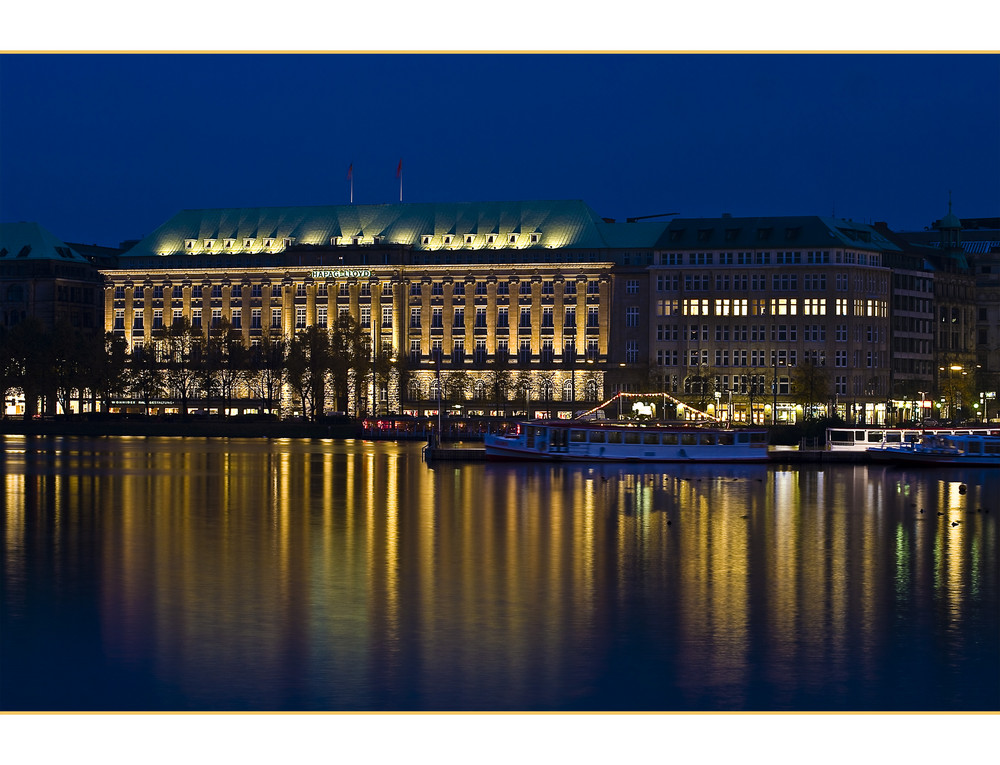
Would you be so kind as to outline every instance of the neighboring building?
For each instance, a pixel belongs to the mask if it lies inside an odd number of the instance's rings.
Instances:
[[[0,223],[0,326],[10,327],[32,316],[50,329],[60,324],[81,328],[99,330],[103,322],[101,277],[96,268],[76,251],[38,224],[23,223]]]
[[[940,377],[940,387],[964,394],[966,414],[974,404],[967,398],[977,399],[982,416],[996,418],[1000,412],[1000,265],[1000,218],[956,218],[949,202],[949,214],[922,232],[899,232],[898,237],[916,245],[925,247],[931,252],[930,259],[941,270],[950,275],[938,309],[946,309],[939,323],[939,359],[934,366]],[[957,386],[954,381],[956,374],[964,379],[965,385]],[[974,323],[974,337],[968,333]],[[946,405],[950,403],[949,396],[944,396]]]
[[[651,374],[660,389],[712,414],[743,422],[793,422],[803,414],[803,407],[814,406],[811,415],[835,412],[851,421],[879,422],[885,418],[890,392],[890,274],[883,257],[900,249],[873,228],[850,221],[812,216],[746,218],[720,217],[674,220],[656,247],[654,264],[650,269],[651,319],[650,324]],[[810,402],[803,404],[802,391],[793,390],[793,381],[807,362],[817,370]]]

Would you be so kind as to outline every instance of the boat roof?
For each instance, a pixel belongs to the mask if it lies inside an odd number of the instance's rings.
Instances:
[[[766,428],[752,427],[730,427],[722,423],[661,422],[640,422],[617,420],[579,420],[550,419],[546,420],[522,420],[520,424],[535,426],[551,426],[580,429],[605,429],[609,428],[683,431],[697,431],[710,430],[766,432]]]

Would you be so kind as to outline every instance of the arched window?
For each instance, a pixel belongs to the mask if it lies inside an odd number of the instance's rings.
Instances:
[[[481,380],[477,380],[474,384],[473,391],[473,395],[475,399],[485,399],[487,394],[485,382]]]
[[[431,380],[429,387],[429,398],[432,400],[438,400],[440,393],[440,385],[439,380],[436,378]]]
[[[574,388],[572,380],[565,380],[562,386],[562,401],[572,401],[573,399]]]
[[[553,396],[553,383],[549,380],[543,380],[540,385],[540,398],[545,401],[552,400]]]
[[[586,399],[589,401],[596,401],[598,398],[598,387],[596,381],[591,380],[586,383]]]

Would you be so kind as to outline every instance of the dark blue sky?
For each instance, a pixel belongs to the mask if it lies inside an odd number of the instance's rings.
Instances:
[[[895,229],[922,228],[945,213],[950,189],[958,216],[1000,216],[1000,55],[945,55],[289,55],[0,55],[0,221],[36,220],[63,240],[110,245],[145,235],[183,208],[348,203],[347,166],[353,162],[355,204],[398,201],[397,163],[403,158],[404,202],[582,198],[601,215],[616,218],[678,211],[684,216],[817,214],[887,221]]]

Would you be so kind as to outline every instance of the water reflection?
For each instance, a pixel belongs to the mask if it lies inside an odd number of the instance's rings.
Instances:
[[[755,466],[658,467],[423,464],[418,445],[361,442],[197,439],[50,439],[6,437],[4,447],[2,707],[41,709],[994,709],[999,705],[997,512],[987,506],[1000,493],[996,471],[907,471],[847,466],[792,470]]]

